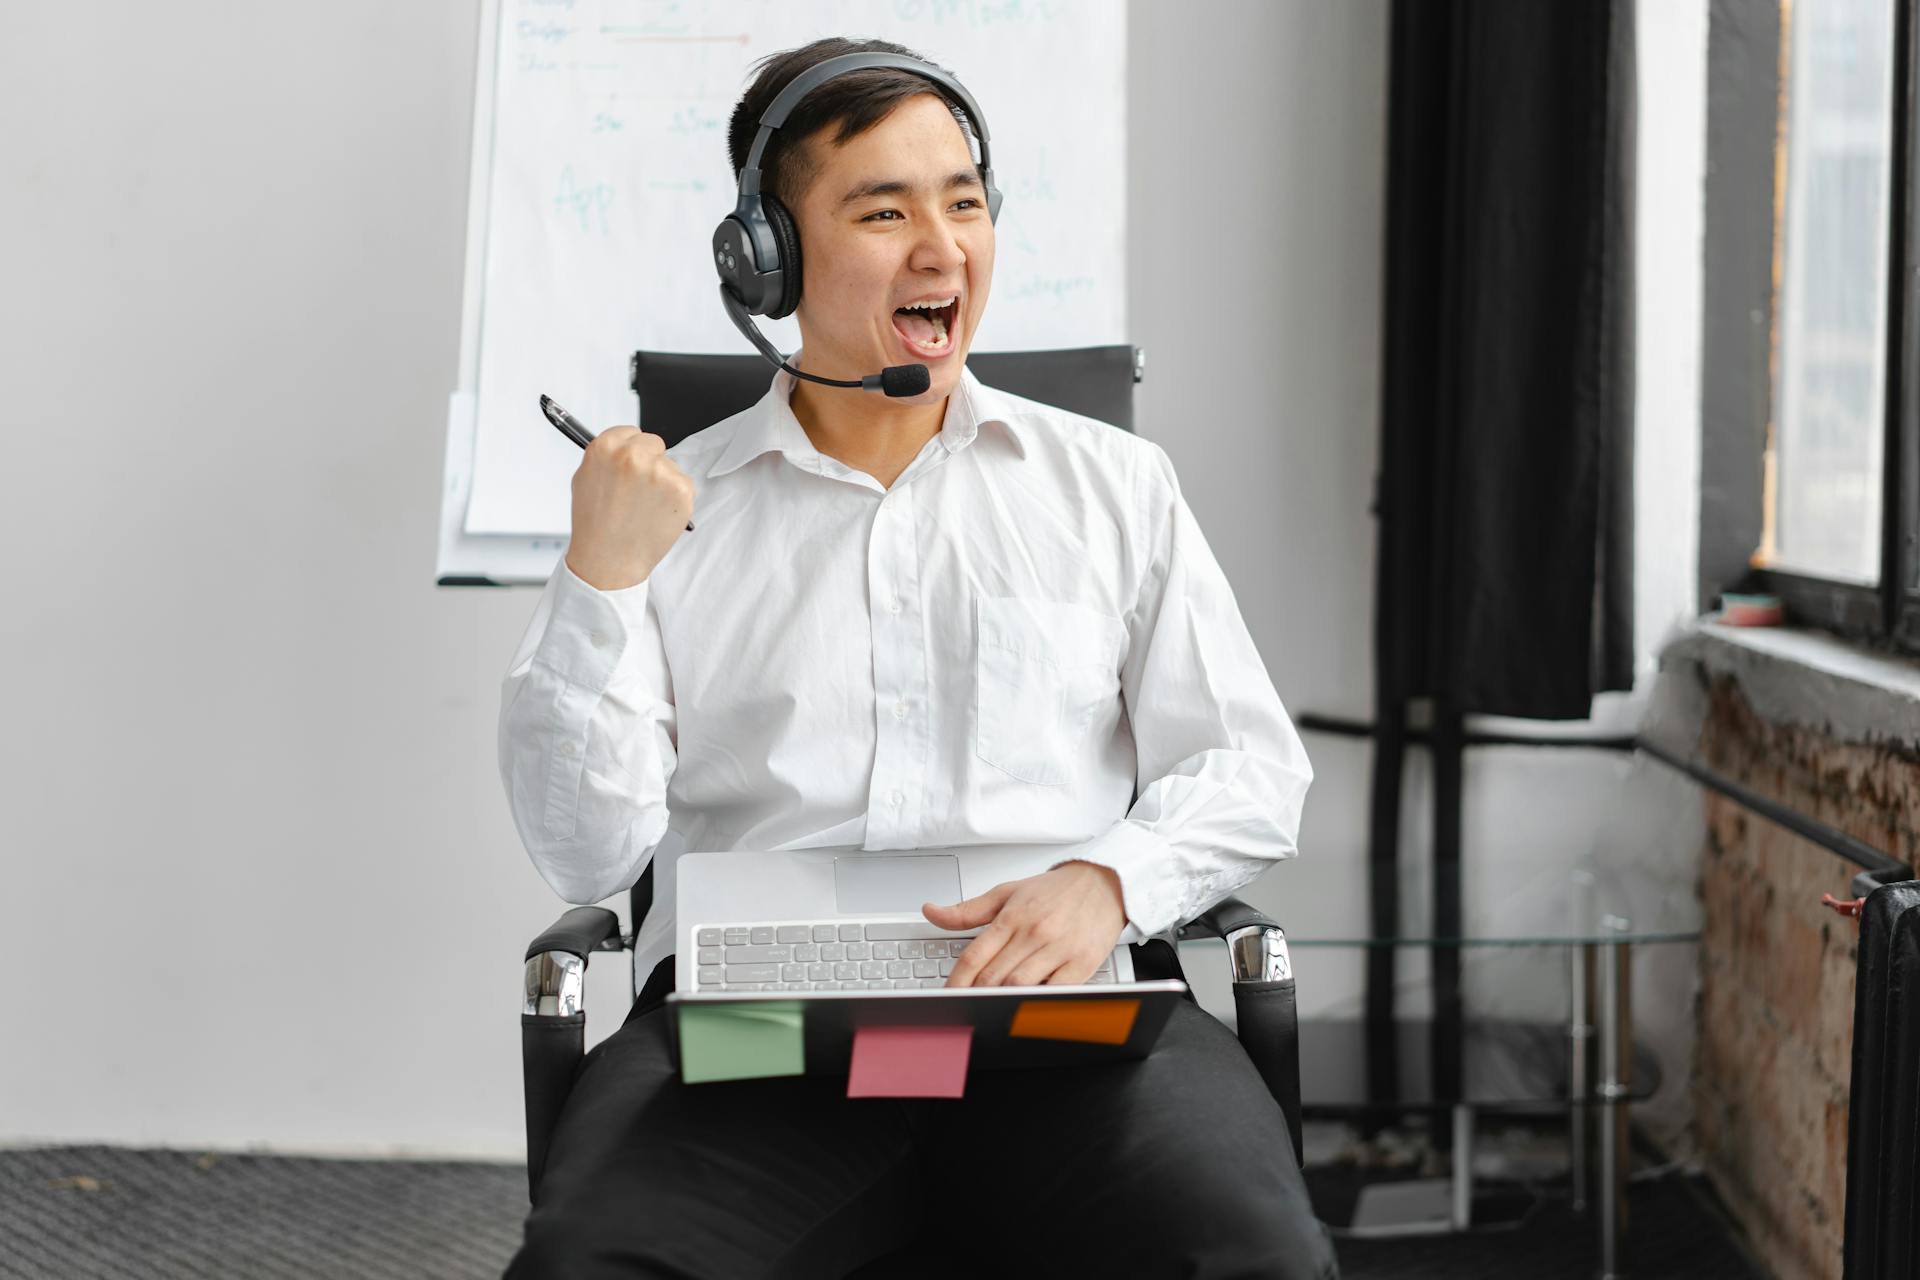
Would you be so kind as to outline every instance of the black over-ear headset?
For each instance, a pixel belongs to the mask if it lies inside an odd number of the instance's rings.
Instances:
[[[973,97],[952,75],[928,63],[889,52],[851,53],[824,60],[791,79],[766,110],[739,177],[736,209],[715,228],[713,246],[722,302],[736,326],[767,359],[797,377],[825,385],[880,390],[891,396],[917,396],[931,385],[925,364],[898,365],[856,381],[820,378],[792,368],[753,323],[752,314],[782,319],[798,308],[803,278],[800,240],[795,219],[773,192],[762,192],[761,159],[771,137],[809,92],[828,80],[858,70],[885,66],[917,75],[948,91],[961,104],[979,139],[982,176],[990,221],[996,221],[1003,197],[994,184],[988,127]]]

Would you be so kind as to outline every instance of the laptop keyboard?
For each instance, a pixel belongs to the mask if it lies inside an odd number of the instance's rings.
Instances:
[[[944,987],[955,963],[975,934],[942,931],[918,917],[891,921],[763,923],[701,926],[695,929],[697,984],[702,991],[820,991],[931,988]],[[1110,953],[1088,983],[1114,983],[1114,960]]]

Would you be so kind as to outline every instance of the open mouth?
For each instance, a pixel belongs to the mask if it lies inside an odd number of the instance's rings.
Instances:
[[[938,358],[953,350],[953,330],[957,320],[959,295],[955,294],[943,299],[933,299],[897,308],[892,315],[893,326],[911,352],[925,358]]]

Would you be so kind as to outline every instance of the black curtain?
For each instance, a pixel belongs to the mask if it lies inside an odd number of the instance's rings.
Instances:
[[[1396,0],[1392,15],[1385,350],[1380,511],[1383,695],[1431,697],[1456,710],[1558,720],[1587,717],[1594,692],[1632,687],[1631,512],[1634,61],[1629,0]]]
[[[1595,692],[1632,687],[1631,475],[1634,91],[1632,0],[1394,0],[1391,31],[1379,556],[1376,586],[1376,734],[1369,837],[1370,922],[1375,938],[1400,936],[1400,790],[1412,702],[1428,702],[1425,740],[1434,757],[1432,937],[1460,936],[1466,860],[1461,844],[1464,716],[1476,712],[1545,719],[1586,718]],[[1428,1097],[1460,1097],[1464,1006],[1458,948],[1433,949]],[[1381,946],[1367,953],[1368,1094],[1377,1101],[1399,1097],[1393,952]]]

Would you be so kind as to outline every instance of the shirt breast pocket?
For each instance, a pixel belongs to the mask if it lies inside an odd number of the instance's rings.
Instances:
[[[1058,786],[1070,782],[1088,725],[1118,695],[1118,661],[1125,629],[1121,619],[1084,605],[1033,598],[976,596],[975,753],[980,759],[1015,778],[1035,785]]]

